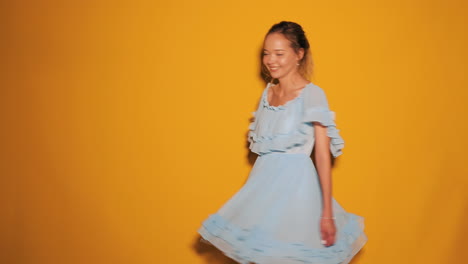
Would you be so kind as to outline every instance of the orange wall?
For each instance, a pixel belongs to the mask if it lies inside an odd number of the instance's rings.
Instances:
[[[334,196],[348,211],[364,216],[369,241],[353,263],[381,264],[406,263],[460,263],[467,258],[466,241],[467,196],[462,186],[467,184],[466,139],[467,121],[467,3],[462,1],[297,1],[293,2],[275,1],[99,1],[19,1],[3,5],[2,81],[0,99],[2,123],[0,181],[0,263],[36,264],[169,263],[225,263],[200,252],[196,231],[202,221],[231,197],[244,183],[251,167],[246,146],[247,125],[264,85],[259,78],[258,54],[265,33],[273,23],[288,19],[300,23],[308,33],[316,66],[313,81],[325,90],[346,145],[334,168]]]

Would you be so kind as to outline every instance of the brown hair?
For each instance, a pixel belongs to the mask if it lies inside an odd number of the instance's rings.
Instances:
[[[286,21],[282,21],[278,23],[273,25],[270,29],[265,36],[265,38],[272,33],[281,33],[290,41],[290,45],[297,54],[301,48],[304,50],[304,54],[303,58],[299,62],[298,71],[304,78],[308,79],[308,77],[312,75],[313,65],[312,57],[309,43],[301,26],[294,22]],[[261,53],[261,75],[265,81],[270,82],[276,83],[279,81],[272,78],[267,68],[263,63],[263,50]]]

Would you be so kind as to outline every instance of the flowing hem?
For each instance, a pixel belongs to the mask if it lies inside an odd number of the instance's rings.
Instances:
[[[355,214],[347,213],[349,216],[347,223],[339,230],[338,239],[335,244],[329,247],[317,248],[312,248],[302,243],[288,243],[272,239],[269,235],[257,228],[247,229],[240,228],[232,224],[217,213],[211,215],[208,219],[204,221],[198,232],[202,237],[202,241],[211,244],[219,249],[227,256],[240,263],[245,264],[253,263],[264,264],[282,263],[287,264],[301,263],[316,264],[347,264],[364,245],[367,241],[367,237],[364,232],[364,218]]]

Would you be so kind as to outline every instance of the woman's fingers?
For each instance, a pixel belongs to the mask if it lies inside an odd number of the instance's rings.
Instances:
[[[322,231],[322,236],[321,243],[326,246],[330,246],[334,244],[336,240],[336,237],[334,232],[332,231],[334,230],[326,230]]]
[[[336,228],[334,222],[331,222],[322,220],[321,225],[321,242],[324,246],[328,246],[327,247],[332,245],[335,244],[336,238]]]
[[[328,237],[327,241],[329,246],[333,245],[335,242],[335,230],[334,228],[330,228],[328,231]]]
[[[327,244],[325,245],[329,246],[332,246],[333,245],[335,241],[334,236],[330,235],[329,235],[327,239],[326,238]]]
[[[329,233],[327,240],[327,246],[330,246],[334,244],[334,239],[335,241],[334,235],[330,234]]]
[[[321,243],[325,246],[329,246],[329,242],[330,240],[328,232],[325,230],[321,232]]]
[[[328,235],[325,228],[322,228],[321,231],[321,242],[323,245],[327,245],[328,241]]]

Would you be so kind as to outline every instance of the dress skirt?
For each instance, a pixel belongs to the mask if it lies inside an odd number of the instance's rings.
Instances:
[[[321,244],[320,218],[322,213],[322,196],[319,178],[315,167],[311,159],[307,154],[275,153],[258,156],[245,185],[215,213],[210,215],[202,224],[198,231],[202,237],[202,241],[209,243],[221,250],[224,254],[240,263],[247,264],[251,262],[261,264],[296,264],[300,263],[321,264],[347,264],[363,246],[368,241],[364,231],[364,218],[345,211],[336,200],[332,197],[332,210],[335,217],[336,235],[336,240],[334,245],[327,247]]]

